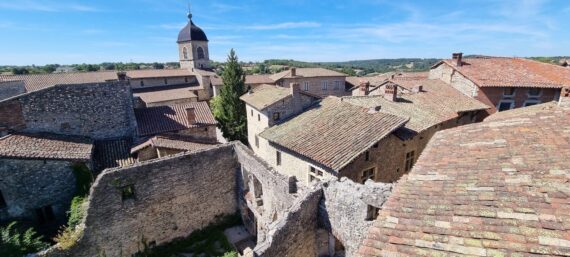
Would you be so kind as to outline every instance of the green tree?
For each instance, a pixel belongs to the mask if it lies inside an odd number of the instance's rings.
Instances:
[[[14,222],[5,227],[0,227],[0,256],[7,257],[20,257],[26,254],[33,253],[46,249],[49,245],[42,241],[42,237],[37,235],[37,234],[31,227],[23,232],[16,227],[16,223]]]
[[[156,69],[164,69],[164,64],[155,62],[155,63],[152,64],[153,68]]]
[[[231,48],[222,76],[223,82],[223,86],[220,91],[220,94],[212,100],[212,106],[214,115],[225,138],[232,141],[238,140],[247,145],[247,138],[246,115],[245,103],[240,100],[240,96],[245,93],[245,77],[244,72],[238,61],[235,51]]]
[[[15,67],[13,68],[12,69],[12,73],[15,75],[23,75],[31,73],[29,71],[29,70],[23,67]]]

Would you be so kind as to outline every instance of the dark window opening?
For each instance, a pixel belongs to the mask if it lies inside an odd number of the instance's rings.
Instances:
[[[276,152],[276,165],[279,165],[277,166],[281,165],[281,152],[277,151]]]
[[[373,148],[378,148],[379,147],[379,143],[377,143],[373,145]]]
[[[122,201],[124,201],[130,199],[134,199],[135,195],[135,192],[134,185],[128,185],[121,188],[121,193]]]
[[[406,153],[405,170],[406,172],[410,170],[413,166],[415,158],[415,151],[411,151],[411,152]]]
[[[370,151],[366,151],[365,154],[365,161],[370,161]]]
[[[280,119],[280,113],[279,112],[275,112],[274,114],[273,112],[273,120],[276,121]]]
[[[260,121],[260,114],[258,114],[258,121]]]
[[[368,179],[375,180],[375,168],[371,168],[364,170],[361,175],[361,183],[364,184]]]
[[[378,216],[379,212],[379,208],[369,205],[368,204],[367,210],[367,214],[366,221],[371,221],[375,220]]]
[[[515,92],[516,92],[516,88],[505,88],[503,94],[503,96],[514,96]]]
[[[500,102],[498,110],[499,112],[508,110],[512,109],[513,103],[509,101],[505,102]]]
[[[143,87],[144,87],[144,81],[141,80],[140,82],[140,86]]]
[[[536,97],[540,96],[541,92],[541,89],[539,88],[530,88],[528,91],[528,95],[531,97]]]
[[[7,207],[7,204],[4,197],[2,193],[2,191],[0,191],[0,209]]]
[[[164,84],[167,85],[168,84],[168,80],[166,79],[164,79]]]
[[[253,116],[253,110],[251,110],[251,116]]]
[[[185,83],[188,83],[189,79],[188,81],[188,77],[185,77]]]
[[[257,136],[255,136],[255,145],[258,149],[259,147],[259,137]]]
[[[197,49],[197,53],[198,59],[205,59],[205,53],[202,47],[198,47]]]
[[[44,225],[52,222],[55,221],[55,215],[54,215],[52,207],[49,205],[36,209],[35,212],[36,210],[36,215],[38,219],[39,224]]]

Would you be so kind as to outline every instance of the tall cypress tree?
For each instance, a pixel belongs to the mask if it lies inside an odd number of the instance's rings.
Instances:
[[[220,90],[220,94],[212,100],[212,107],[214,115],[225,138],[232,141],[238,140],[247,145],[246,107],[245,109],[245,103],[238,98],[245,93],[245,75],[243,70],[238,61],[235,51],[231,48],[222,76],[223,82],[223,86]]]

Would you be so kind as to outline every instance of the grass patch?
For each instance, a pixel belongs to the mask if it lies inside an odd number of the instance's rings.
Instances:
[[[148,247],[147,242],[143,242],[145,250],[134,255],[134,257],[179,257],[183,253],[192,253],[196,256],[202,256],[233,257],[237,257],[237,254],[223,233],[225,229],[242,224],[239,214],[217,218],[215,222],[203,229],[195,231],[186,238],[176,240],[164,245],[151,248]]]

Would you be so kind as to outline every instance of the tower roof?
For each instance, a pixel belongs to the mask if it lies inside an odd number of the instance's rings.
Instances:
[[[189,19],[188,24],[179,32],[177,43],[192,41],[208,41],[207,37],[203,30],[194,24],[192,20],[192,14],[188,12],[188,17]]]

